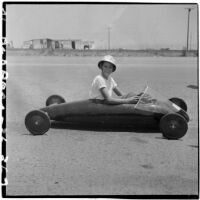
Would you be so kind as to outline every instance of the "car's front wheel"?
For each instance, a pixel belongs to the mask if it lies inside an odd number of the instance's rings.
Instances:
[[[188,129],[188,125],[186,120],[185,119],[185,118],[178,114],[174,113],[170,113],[163,116],[160,121],[160,129],[164,137],[168,139],[179,139],[183,137],[186,133]]]

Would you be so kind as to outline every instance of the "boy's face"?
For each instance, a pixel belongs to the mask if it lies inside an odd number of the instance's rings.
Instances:
[[[106,62],[103,62],[101,69],[102,69],[102,73],[107,77],[113,72],[114,68],[113,64],[110,63],[105,61]]]

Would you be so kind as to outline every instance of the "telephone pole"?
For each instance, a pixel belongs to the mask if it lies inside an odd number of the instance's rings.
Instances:
[[[108,50],[110,50],[110,29],[112,28],[108,27]]]
[[[188,19],[187,32],[187,42],[186,51],[188,51],[189,37],[189,29],[190,17],[190,13],[193,8],[184,8],[188,10]]]

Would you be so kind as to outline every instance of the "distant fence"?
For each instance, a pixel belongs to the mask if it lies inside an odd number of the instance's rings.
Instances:
[[[6,51],[6,55],[15,56],[102,56],[108,54],[115,56],[124,57],[132,56],[135,57],[150,57],[154,56],[167,57],[186,57],[184,56],[192,57],[196,57],[198,56],[198,52],[197,50],[193,50],[186,52],[183,50],[127,50],[123,49],[113,50],[93,50],[95,49],[89,50],[79,50],[59,49],[54,50],[46,49],[7,49]]]

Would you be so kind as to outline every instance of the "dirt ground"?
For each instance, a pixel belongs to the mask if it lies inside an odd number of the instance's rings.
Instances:
[[[61,94],[68,102],[88,98],[88,92],[94,76],[100,72],[97,67],[98,57],[31,57],[21,56],[7,58],[7,69],[9,76],[7,83],[7,145],[6,149],[8,158],[7,167],[8,184],[6,188],[6,195],[22,195],[158,195],[198,195],[198,90],[194,89],[197,84],[197,58],[173,58],[159,57],[141,58],[125,57],[117,58],[118,67],[113,76],[122,90],[126,92],[133,91],[140,91],[147,84],[152,88],[169,98],[175,96],[182,98],[187,102],[190,119],[188,133],[179,140],[165,140],[160,133],[121,132],[66,129],[50,129],[44,136],[31,136],[24,125],[24,120],[27,113],[32,110],[44,107],[47,97],[53,94]]]

